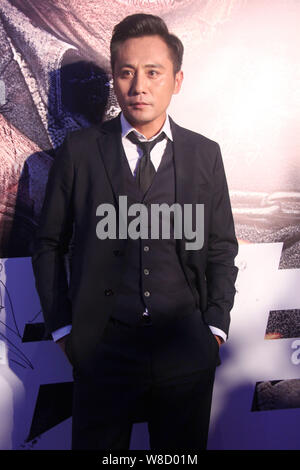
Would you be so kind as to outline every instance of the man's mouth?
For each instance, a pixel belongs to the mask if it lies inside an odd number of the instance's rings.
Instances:
[[[129,106],[131,107],[138,108],[142,108],[150,105],[148,104],[150,103],[140,102],[133,102],[135,103],[130,103]]]

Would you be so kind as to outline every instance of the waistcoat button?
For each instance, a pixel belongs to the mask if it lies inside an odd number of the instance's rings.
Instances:
[[[109,289],[105,289],[104,293],[105,293],[106,296],[109,296],[114,294],[113,290]]]
[[[120,256],[123,255],[122,251],[118,250],[113,250],[113,254],[116,256]]]

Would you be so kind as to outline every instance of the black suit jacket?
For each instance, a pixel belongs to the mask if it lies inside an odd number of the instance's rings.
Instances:
[[[98,204],[107,203],[117,206],[118,196],[124,194],[120,166],[121,130],[119,117],[100,125],[69,133],[57,155],[50,171],[32,260],[36,283],[44,316],[47,333],[72,323],[69,347],[73,365],[83,370],[92,358],[97,344],[113,308],[115,295],[121,278],[126,240],[113,239],[99,240],[96,235],[96,226],[100,219],[95,215]],[[230,315],[235,293],[234,285],[237,273],[234,261],[238,249],[226,180],[219,145],[203,136],[179,126],[170,119],[174,145],[175,185],[176,202],[180,204],[204,204],[204,244],[202,249],[186,251],[185,247],[186,239],[177,240],[178,254],[187,278],[191,284],[205,323],[215,326],[228,333]],[[65,259],[73,233],[70,280],[67,274]]]

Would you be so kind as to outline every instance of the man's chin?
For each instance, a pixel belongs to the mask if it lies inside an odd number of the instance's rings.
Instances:
[[[150,123],[156,119],[153,115],[152,117],[150,113],[142,112],[141,112],[137,111],[139,112],[124,113],[124,115],[129,123],[134,126],[135,125],[145,125]]]

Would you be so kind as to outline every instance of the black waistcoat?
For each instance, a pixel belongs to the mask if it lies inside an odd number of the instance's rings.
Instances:
[[[150,187],[144,196],[140,192],[136,181],[130,169],[126,156],[123,150],[121,170],[124,180],[125,196],[127,196],[127,208],[132,204],[141,203],[148,208],[148,239],[141,238],[134,240],[128,236],[124,258],[125,267],[120,288],[117,294],[115,307],[112,317],[129,324],[138,324],[144,321],[143,314],[146,306],[154,324],[163,323],[173,318],[191,313],[196,309],[196,301],[182,269],[176,249],[176,238],[174,240],[173,217],[170,217],[170,238],[161,239],[161,232],[159,239],[151,239],[151,224],[155,223],[151,217],[151,205],[165,203],[171,206],[175,201],[175,173],[172,142],[168,141],[163,157]],[[128,217],[128,224],[137,217],[136,216]]]

